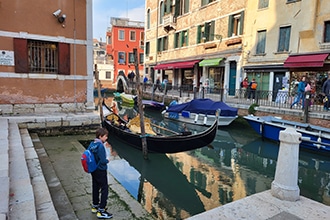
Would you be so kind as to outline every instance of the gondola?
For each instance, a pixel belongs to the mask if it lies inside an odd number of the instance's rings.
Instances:
[[[192,150],[206,146],[213,142],[217,132],[217,120],[215,120],[212,126],[201,132],[196,134],[191,134],[193,133],[187,131],[179,133],[174,132],[170,135],[167,136],[156,133],[152,134],[146,134],[145,136],[147,144],[148,152],[155,153],[174,153]],[[109,133],[114,135],[118,138],[136,148],[142,150],[141,134],[133,132],[127,127],[128,122],[115,113],[103,102],[103,112],[104,116],[103,125],[109,132]],[[170,130],[165,128],[163,129]]]

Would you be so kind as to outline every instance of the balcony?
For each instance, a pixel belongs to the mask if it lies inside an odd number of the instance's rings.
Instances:
[[[166,14],[165,16],[164,14],[163,21],[163,26],[165,31],[168,32],[172,30],[175,30],[176,26],[176,18],[172,15],[174,14]]]

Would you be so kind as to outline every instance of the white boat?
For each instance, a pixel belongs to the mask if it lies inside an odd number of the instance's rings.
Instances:
[[[229,106],[223,102],[218,101],[216,102],[210,99],[195,99],[186,103],[170,105],[167,109],[162,112],[164,119],[170,119],[192,124],[200,125],[205,126],[211,126],[216,118],[218,117],[218,126],[227,126],[233,122],[238,116],[237,113],[238,109]],[[219,116],[216,116],[216,111],[219,111]]]

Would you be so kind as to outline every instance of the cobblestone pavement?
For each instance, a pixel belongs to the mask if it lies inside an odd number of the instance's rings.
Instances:
[[[80,159],[81,155],[84,150],[83,146],[79,142],[79,140],[91,140],[95,137],[92,135],[82,135],[50,137],[40,137],[36,134],[31,134],[32,140],[39,156],[42,168],[51,193],[54,204],[60,219],[77,219],[82,220],[93,219],[97,219],[96,215],[91,213],[90,205],[91,201],[91,175],[84,172],[82,168]],[[109,174],[108,176],[109,182],[108,212],[114,215],[113,219],[120,220],[149,219],[153,219],[139,203]]]

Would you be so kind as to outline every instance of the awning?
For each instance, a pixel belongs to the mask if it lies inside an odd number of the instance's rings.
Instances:
[[[196,63],[200,61],[200,58],[199,60],[195,60],[179,62],[166,63],[157,65],[153,68],[156,69],[163,69],[161,70],[168,69],[176,69],[189,68],[193,68]]]
[[[218,66],[221,60],[223,60],[223,58],[214,58],[212,59],[204,59],[203,61],[199,62],[199,66]]]
[[[329,53],[319,53],[321,54],[317,54],[291,55],[286,59],[284,63],[284,67],[291,68],[311,67],[323,67],[324,63],[326,59],[329,55]]]

